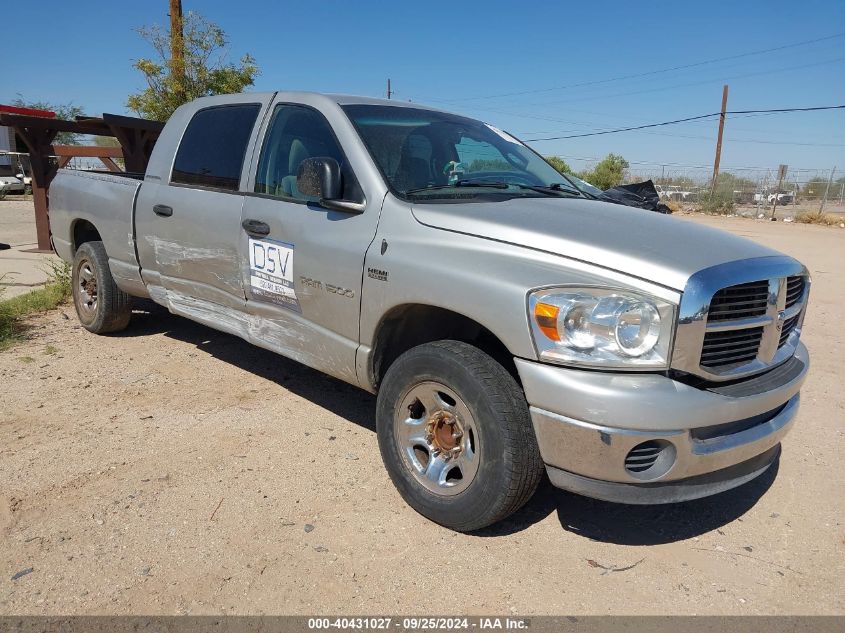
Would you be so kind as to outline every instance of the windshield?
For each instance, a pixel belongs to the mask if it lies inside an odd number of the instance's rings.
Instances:
[[[569,174],[567,178],[580,189],[584,192],[596,197],[601,197],[604,193],[602,190],[587,182],[573,175]]]
[[[511,198],[517,196],[582,195],[576,187],[532,150],[509,134],[482,122],[446,113],[406,107],[374,105],[347,105],[342,107],[352,121],[392,190],[405,199],[422,200]]]

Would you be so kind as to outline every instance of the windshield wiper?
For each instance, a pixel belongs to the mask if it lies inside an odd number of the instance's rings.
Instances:
[[[462,179],[450,184],[430,185],[426,187],[412,189],[405,191],[405,195],[409,194],[428,191],[433,191],[458,187],[480,187],[502,189],[507,189],[509,185],[503,182],[468,179]]]
[[[548,186],[530,185],[518,183],[508,183],[500,181],[492,181],[477,179],[462,179],[450,184],[432,185],[428,187],[412,189],[405,192],[406,195],[415,193],[461,187],[477,187],[503,189],[514,187],[525,190],[529,190],[548,195],[564,195],[581,197],[583,195],[579,190],[560,183],[554,183]]]
[[[579,190],[557,183],[546,186],[527,185],[514,183],[513,186],[552,195],[559,194],[581,197],[582,195]]]

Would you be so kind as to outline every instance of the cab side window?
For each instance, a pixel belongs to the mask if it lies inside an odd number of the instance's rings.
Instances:
[[[254,192],[281,198],[315,202],[316,198],[307,196],[297,189],[296,177],[300,164],[308,158],[327,157],[335,159],[341,167],[344,199],[359,202],[363,200],[361,189],[334,135],[328,122],[322,114],[308,107],[295,105],[279,105],[275,110],[264,140],[258,164]]]
[[[170,182],[237,191],[247,146],[260,108],[260,104],[238,104],[213,107],[198,111],[189,123],[178,148]]]

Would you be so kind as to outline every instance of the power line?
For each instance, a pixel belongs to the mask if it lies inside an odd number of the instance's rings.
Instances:
[[[716,83],[721,83],[725,81],[776,74],[836,63],[845,61],[845,57],[836,58],[779,68],[744,73],[736,75],[725,76],[721,78],[715,78],[638,90],[613,93],[609,94],[596,94],[542,102],[515,104],[522,108],[529,107],[555,106],[568,103],[614,99],[621,97],[646,94]],[[513,114],[517,117],[522,115]]]
[[[673,125],[681,123],[720,116],[721,112],[712,113],[668,121],[643,125],[586,133],[562,136],[527,139],[526,142],[532,142],[578,138],[610,134]],[[836,105],[834,106],[824,106],[797,108],[785,108],[758,110],[745,110],[729,111],[724,114],[741,114],[803,112],[840,109],[845,109],[845,105]]]
[[[607,95],[584,97],[559,101],[555,103],[565,103],[574,101],[605,100],[626,96],[650,93],[706,84],[721,83],[722,80],[714,79],[661,87],[631,92],[624,92]],[[568,123],[578,125],[578,122],[553,117],[508,110],[487,106],[474,106],[474,110],[479,111],[497,113],[524,119],[540,120],[553,122]],[[810,67],[834,63],[845,60],[844,58],[839,58],[784,68],[757,72],[725,78],[725,80],[761,75],[774,74]],[[524,104],[526,107],[548,105],[550,104]],[[433,102],[445,103],[445,100],[429,99]],[[749,116],[766,116],[765,114]]]
[[[728,56],[720,57],[693,63],[650,71],[642,73],[638,73],[591,81],[546,88],[463,98],[450,100],[450,102],[460,102],[541,93],[559,90],[583,87],[608,83],[630,79],[640,78],[670,72],[698,67],[714,63],[769,53],[792,48],[809,45],[838,38],[845,36],[845,31],[827,36],[780,46]]]

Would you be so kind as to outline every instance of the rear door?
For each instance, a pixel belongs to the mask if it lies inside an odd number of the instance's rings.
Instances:
[[[264,103],[259,102],[216,105],[198,110],[189,121],[179,143],[168,180],[158,183],[144,182],[136,207],[136,218],[139,256],[145,280],[151,286],[151,295],[158,299],[156,285],[166,290],[166,304],[183,313],[187,305],[197,309],[196,318],[220,306],[242,310],[245,300],[240,269],[241,212],[244,200],[240,185],[245,160]]]
[[[326,116],[317,108],[303,104],[277,103],[269,116],[252,183],[253,192],[247,197],[243,209],[242,251],[244,255],[243,279],[248,313],[256,318],[252,336],[255,343],[292,357],[320,370],[351,382],[355,381],[355,354],[358,344],[362,279],[365,254],[375,235],[382,199],[368,201],[363,213],[349,213],[325,208],[298,190],[295,175],[303,160],[310,157],[332,157],[341,165],[344,199],[361,203],[366,201],[354,169]]]

